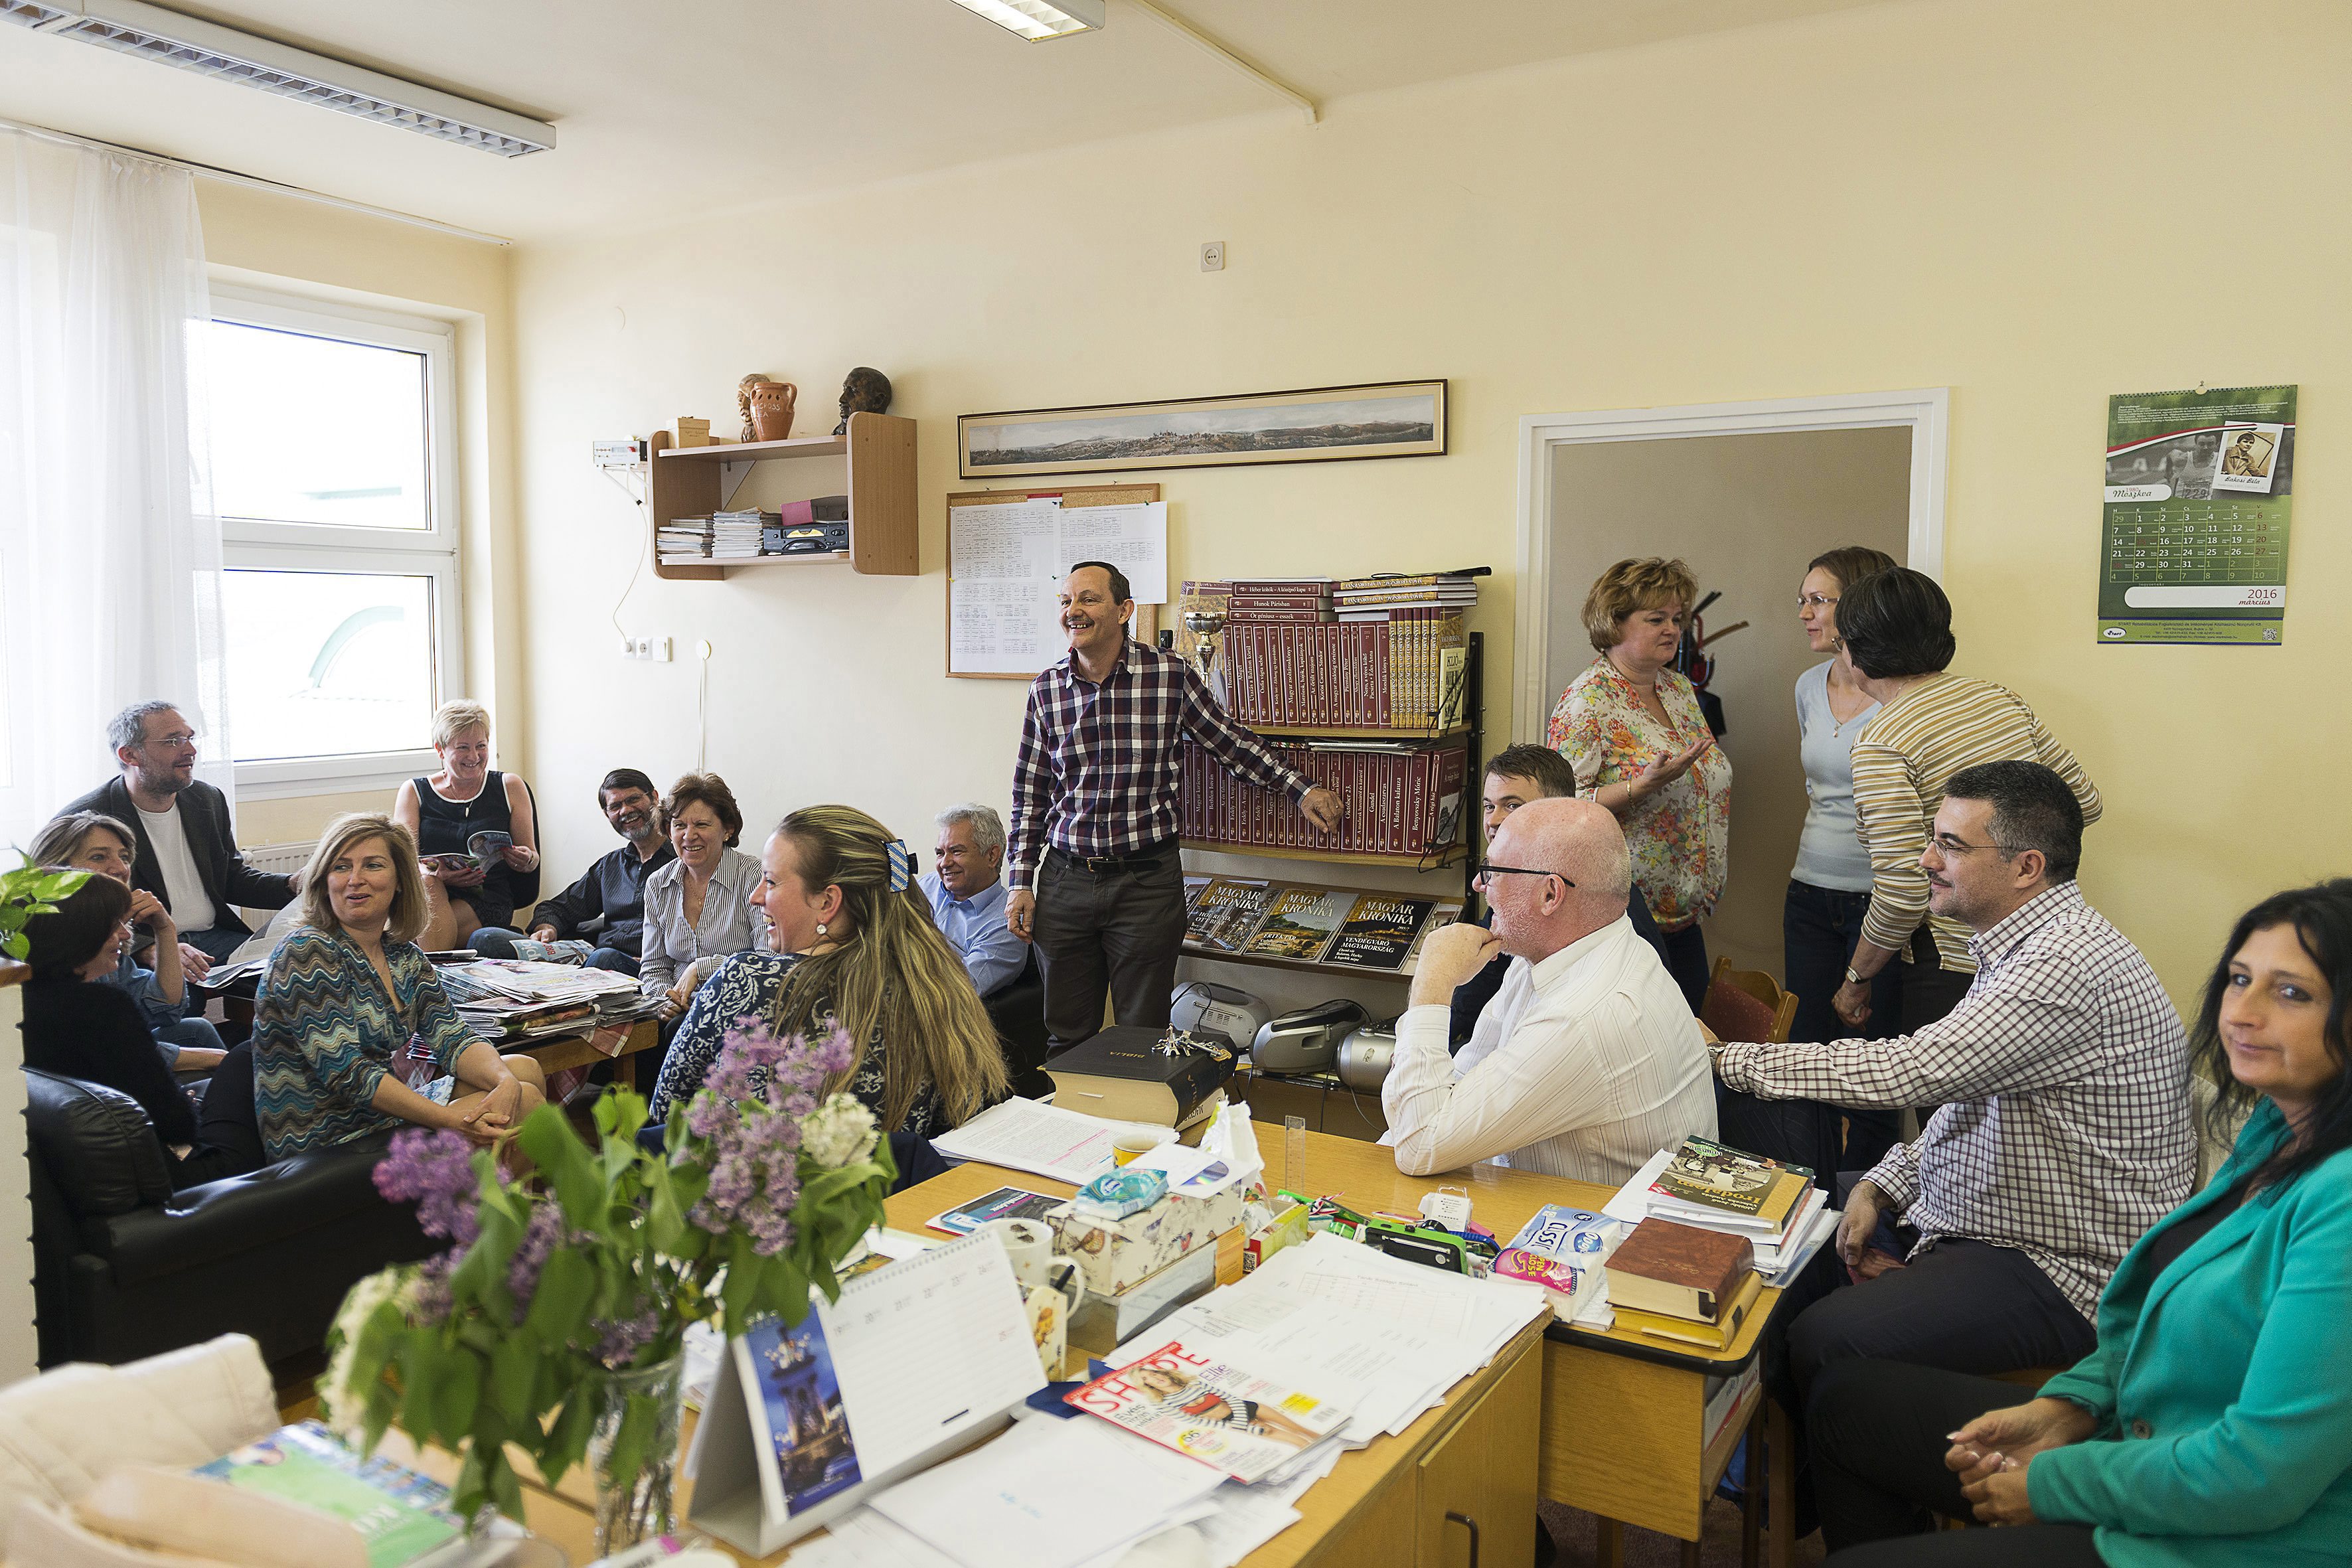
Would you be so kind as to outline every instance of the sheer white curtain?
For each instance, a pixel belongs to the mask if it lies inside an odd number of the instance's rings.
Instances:
[[[191,174],[168,164],[23,132],[0,130],[0,845],[25,845],[55,810],[117,770],[103,733],[108,717],[133,701],[156,696],[177,702],[204,739],[199,774],[233,795],[222,638],[221,530],[211,507],[203,429],[202,357],[210,313],[201,231]]]

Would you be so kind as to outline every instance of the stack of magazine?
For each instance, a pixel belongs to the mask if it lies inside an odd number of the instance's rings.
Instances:
[[[445,990],[467,1029],[483,1039],[502,1042],[577,1034],[625,1024],[657,1009],[659,999],[645,996],[635,980],[623,973],[563,963],[518,959],[450,964],[436,970]]]
[[[1188,879],[1188,924],[1185,941],[1195,948],[1395,973],[1411,973],[1426,934],[1455,921],[1461,913],[1462,900],[1276,884],[1262,879],[1196,877]]]
[[[1809,1168],[1777,1162],[1695,1136],[1649,1160],[1604,1207],[1605,1215],[1633,1225],[1651,1216],[1747,1237],[1753,1247],[1756,1268],[1766,1285],[1780,1286],[1809,1260],[1836,1226],[1838,1216]]]
[[[1191,1458],[1215,1467],[1243,1484],[1280,1483],[1291,1474],[1308,1469],[1339,1447],[1350,1414],[1307,1393],[1258,1377],[1205,1349],[1193,1348],[1178,1339],[1065,1395],[1066,1403]]]

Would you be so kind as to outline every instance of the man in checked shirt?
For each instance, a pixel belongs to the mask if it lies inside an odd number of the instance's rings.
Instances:
[[[1335,829],[1344,815],[1339,795],[1281,764],[1256,737],[1224,713],[1191,664],[1127,637],[1134,606],[1125,574],[1103,562],[1085,562],[1071,569],[1058,599],[1070,652],[1032,682],[1014,770],[1006,917],[1013,932],[1034,943],[1043,973],[1045,1019],[1054,1052],[1076,1045],[1101,1028],[1107,992],[1121,1025],[1160,1027],[1169,1024],[1175,968],[1185,927],[1182,877],[1178,850],[1179,746],[1189,736],[1238,779],[1285,795],[1318,830]]]
[[[2195,1160],[2184,1029],[2152,970],[2135,946],[2084,900],[2074,881],[2084,820],[2078,801],[2058,773],[2039,763],[1998,761],[1954,774],[1922,856],[1933,911],[1968,924],[1979,971],[1966,997],[1949,1015],[1907,1037],[1799,1045],[1725,1044],[1716,1053],[1723,1086],[1765,1099],[1811,1098],[1859,1107],[1940,1106],[1915,1143],[1898,1144],[1851,1190],[1835,1249],[1860,1281],[1804,1308],[1787,1330],[1787,1376],[1799,1401],[1828,1361],[1874,1357],[1986,1375],[2077,1361],[2095,1347],[2095,1300],[2127,1248],[2192,1191]],[[1824,1257],[1807,1274],[1815,1295],[1838,1263]],[[1890,1230],[1905,1257],[1884,1250]]]

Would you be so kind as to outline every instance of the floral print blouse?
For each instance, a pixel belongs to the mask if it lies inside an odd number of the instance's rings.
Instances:
[[[1718,744],[1706,750],[1685,774],[1620,818],[1631,854],[1633,875],[1661,929],[1679,930],[1708,913],[1721,896],[1727,877],[1731,763]],[[1672,723],[1662,726],[1642,701],[1638,691],[1604,654],[1570,683],[1550,716],[1547,742],[1570,762],[1581,794],[1588,797],[1606,784],[1629,783],[1657,762],[1710,732],[1688,679],[1670,669],[1658,675],[1657,696]]]

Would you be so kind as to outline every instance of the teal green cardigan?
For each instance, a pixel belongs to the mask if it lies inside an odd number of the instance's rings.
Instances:
[[[2123,1259],[2098,1304],[2098,1349],[2040,1391],[2083,1405],[2100,1421],[2094,1439],[2035,1455],[2027,1472],[2029,1500],[2042,1521],[2096,1526],[2096,1548],[2113,1568],[2233,1568],[2267,1563],[2302,1568],[2352,1560],[2352,1150],[2339,1152],[2283,1188],[2257,1194],[2159,1273],[2150,1274],[2149,1239],[2212,1204],[2275,1147],[2285,1131],[2281,1112],[2265,1100],[2245,1127],[2229,1161],[2206,1189],[2155,1226]]]

